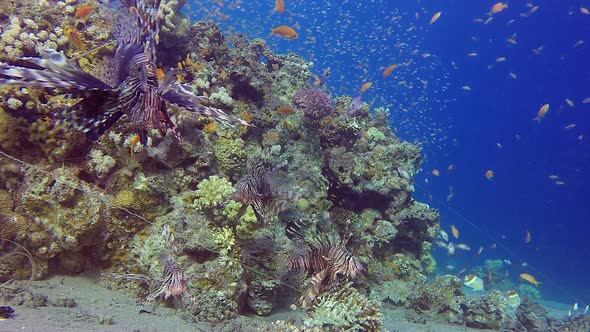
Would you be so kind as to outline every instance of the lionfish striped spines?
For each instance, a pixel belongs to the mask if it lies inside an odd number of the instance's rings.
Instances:
[[[233,199],[246,205],[251,205],[258,219],[261,224],[267,224],[271,222],[273,218],[286,208],[287,203],[292,203],[299,199],[301,195],[294,192],[277,190],[277,183],[273,179],[274,174],[278,168],[283,166],[286,163],[280,163],[275,166],[269,161],[261,157],[259,157],[249,160],[245,175],[238,181],[235,187],[235,191],[232,197]]]
[[[100,80],[85,72],[69,61],[62,52],[58,52],[54,50],[45,50],[43,54],[43,58],[34,58],[30,57],[22,58],[23,62],[22,66],[15,66],[4,63],[0,63],[0,84],[27,86],[35,86],[49,88],[59,88],[75,95],[81,91],[110,91],[112,88]]]
[[[307,272],[310,277],[308,282],[309,286],[304,292],[300,299],[300,303],[304,308],[315,299],[320,293],[334,285],[338,284],[341,278],[354,279],[364,271],[362,264],[351,254],[346,250],[345,244],[341,242],[334,244],[327,238],[313,240],[309,242],[310,250],[305,254],[295,259],[291,260],[291,268],[301,270]]]

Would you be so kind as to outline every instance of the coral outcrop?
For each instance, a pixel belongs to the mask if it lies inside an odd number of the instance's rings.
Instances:
[[[187,318],[215,324],[233,319],[242,313],[268,315],[287,308],[312,282],[290,270],[293,260],[307,253],[301,242],[324,237],[341,239],[332,252],[318,245],[307,252],[322,252],[313,259],[314,266],[299,265],[322,283],[307,303],[302,329],[377,331],[383,328],[380,301],[391,303],[426,317],[443,317],[447,322],[494,328],[501,302],[496,296],[467,301],[462,296],[460,279],[441,276],[429,285],[426,275],[437,269],[431,246],[439,230],[439,212],[413,199],[413,178],[421,164],[421,148],[398,138],[390,128],[388,111],[364,105],[354,118],[345,113],[352,99],[345,96],[332,98],[328,92],[308,86],[313,65],[295,54],[275,54],[262,39],[249,40],[239,33],[227,37],[212,21],[191,22],[180,10],[186,1],[166,1],[157,64],[166,72],[182,67],[175,78],[192,87],[196,94],[209,96],[208,104],[249,123],[225,129],[203,116],[170,106],[169,113],[178,137],[148,129],[141,140],[117,125],[92,144],[54,121],[55,112],[73,101],[35,88],[0,88],[0,147],[18,160],[4,154],[0,162],[0,237],[20,243],[31,252],[37,266],[35,278],[61,273],[80,273],[90,266],[119,275],[139,276],[165,284],[168,275],[181,281],[160,289],[152,298],[183,310]],[[45,12],[26,5],[0,17],[5,28],[0,45],[8,52],[0,54],[0,61],[11,61],[23,55],[39,56],[38,47],[53,47],[69,56],[79,55],[78,64],[87,71],[113,56],[113,47],[106,46],[81,55],[75,40],[64,36],[67,22],[54,8]],[[99,5],[83,25],[75,26],[88,50],[105,44],[109,37],[108,10]],[[14,254],[0,270],[0,281],[30,276],[25,257]],[[264,156],[279,165],[267,173],[248,166],[247,161]],[[123,287],[144,299],[154,292],[145,284]],[[170,256],[170,241],[162,238],[163,228],[174,234],[174,256]],[[271,216],[260,223],[261,202],[268,203],[263,212]],[[261,179],[274,190],[255,190]],[[65,23],[49,33],[48,21]],[[64,2],[56,7],[71,13],[74,7]],[[127,281],[122,278],[113,280],[115,288]],[[182,305],[170,300],[182,293]],[[284,209],[285,197],[291,199]]]

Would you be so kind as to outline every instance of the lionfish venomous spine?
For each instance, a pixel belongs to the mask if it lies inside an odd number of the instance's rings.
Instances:
[[[272,216],[276,215],[285,209],[287,203],[291,202],[295,202],[302,196],[298,193],[290,191],[281,191],[276,188],[277,184],[273,177],[278,169],[286,164],[286,161],[274,166],[268,161],[259,157],[249,161],[245,175],[237,182],[232,199],[242,203],[244,212],[247,206],[251,205],[260,223],[267,224],[272,220]]]
[[[335,243],[327,238],[322,238],[308,242],[310,249],[307,253],[295,259],[291,260],[291,268],[305,271],[311,276],[308,282],[309,286],[303,293],[299,300],[301,307],[308,307],[318,295],[331,286],[337,284],[340,277],[354,279],[363,272],[364,268],[354,255],[348,252],[343,241]]]
[[[125,114],[130,122],[129,129],[138,133],[143,144],[147,140],[147,130],[156,129],[163,135],[169,131],[180,137],[167,111],[167,104],[175,104],[183,108],[215,119],[227,125],[234,121],[246,125],[245,121],[226,114],[221,110],[203,105],[208,99],[203,96],[196,96],[188,85],[183,85],[176,81],[175,72],[171,69],[160,83],[156,76],[156,51],[160,24],[163,17],[163,7],[160,0],[134,0],[127,14],[116,14],[116,23],[113,32],[117,43],[114,57],[98,68],[97,77],[85,72],[72,62],[61,52],[54,50],[46,50],[41,58],[27,57],[22,59],[23,65],[11,65],[0,62],[0,84],[57,88],[80,100],[59,114],[58,124],[64,122],[83,132],[89,140],[94,141],[113,126]]]

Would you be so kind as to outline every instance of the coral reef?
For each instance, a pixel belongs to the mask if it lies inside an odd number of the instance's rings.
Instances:
[[[305,116],[315,121],[322,119],[330,115],[333,110],[331,103],[330,96],[324,91],[312,88],[298,91],[293,97],[293,103],[298,108],[304,112]]]
[[[308,312],[309,318],[304,320],[304,325],[309,328],[319,328],[323,330],[334,331],[381,331],[383,327],[382,316],[380,312],[380,306],[378,302],[368,299],[352,286],[350,282],[333,292],[321,296],[318,301]]]
[[[124,277],[114,279],[112,286],[136,293],[138,297],[182,309],[187,319],[218,323],[230,320],[245,312],[264,316],[292,305],[291,299],[299,297],[307,313],[302,330],[376,331],[383,329],[380,301],[411,309],[412,313],[460,324],[494,328],[502,301],[496,294],[476,299],[464,299],[459,278],[445,276],[428,283],[426,275],[437,269],[431,246],[439,230],[439,212],[413,199],[413,177],[421,167],[421,148],[399,139],[390,128],[388,110],[363,105],[354,118],[345,114],[352,99],[346,96],[332,98],[326,91],[308,87],[313,64],[294,54],[275,54],[262,39],[248,40],[243,34],[226,35],[211,21],[192,22],[180,10],[187,1],[173,0],[163,3],[160,42],[152,45],[158,61],[150,64],[170,74],[166,84],[150,80],[149,88],[167,87],[186,98],[192,88],[190,100],[198,104],[196,112],[182,112],[187,105],[158,90],[170,103],[165,119],[144,119],[152,125],[126,128],[118,123],[97,132],[92,143],[57,119],[56,110],[74,107],[73,100],[41,88],[0,88],[0,146],[19,161],[3,153],[0,162],[0,237],[22,244],[32,255],[36,264],[34,279],[58,273],[75,274],[92,267]],[[107,81],[108,75],[99,71],[118,51],[108,44],[111,24],[105,17],[114,10],[101,5],[79,26],[59,12],[74,13],[75,7],[67,1],[45,10],[28,0],[23,8],[11,8],[0,20],[3,24],[0,61],[13,61],[21,56],[41,56],[40,47],[65,51],[58,59],[77,57],[76,74],[91,73],[95,79]],[[26,279],[33,273],[22,254],[8,257],[0,271],[0,283],[14,277]],[[237,128],[225,128],[210,120],[211,115],[222,121],[239,117]],[[274,325],[297,331],[295,324],[280,322]],[[88,50],[99,47],[88,54],[81,54],[81,45]],[[62,22],[51,31],[49,22]],[[72,37],[74,27],[80,40]],[[141,281],[133,286],[127,280]],[[170,130],[174,135],[159,135]],[[331,238],[339,241],[316,241]]]

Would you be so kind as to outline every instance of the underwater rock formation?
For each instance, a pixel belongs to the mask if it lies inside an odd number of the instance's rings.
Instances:
[[[56,110],[71,106],[73,101],[40,88],[1,88],[0,109],[1,149],[19,160],[3,154],[0,163],[0,237],[20,244],[30,251],[36,267],[33,278],[43,278],[52,274],[77,274],[91,267],[121,275],[137,275],[170,287],[150,289],[150,281],[128,286],[129,280],[115,279],[112,285],[184,310],[191,319],[215,323],[230,320],[243,313],[266,315],[289,306],[288,300],[302,295],[294,290],[306,289],[304,278],[289,272],[291,261],[307,254],[290,230],[297,226],[305,242],[321,236],[349,240],[332,245],[339,250],[331,251],[319,245],[306,252],[321,262],[306,270],[314,275],[328,269],[309,303],[305,327],[330,330],[381,330],[380,301],[394,302],[422,313],[438,311],[453,323],[466,321],[459,304],[461,281],[450,277],[439,278],[429,287],[425,276],[436,268],[431,244],[439,230],[439,212],[412,199],[413,177],[420,168],[422,149],[395,136],[388,123],[389,114],[384,109],[370,110],[367,104],[355,118],[345,115],[350,97],[331,98],[328,92],[309,87],[311,65],[299,56],[274,54],[262,39],[250,40],[239,34],[226,37],[213,22],[196,22],[188,27],[187,18],[178,12],[184,1],[168,1],[163,12],[163,32],[155,51],[164,72],[177,74],[168,87],[190,86],[200,102],[208,95],[207,107],[241,119],[242,126],[231,128],[218,127],[210,118],[170,105],[167,116],[181,140],[141,126],[141,141],[116,123],[93,143],[79,141],[80,136],[54,121]],[[0,16],[0,21],[8,27],[2,37],[1,61],[12,61],[21,56],[41,56],[39,49],[51,46],[67,56],[77,55],[76,70],[91,70],[118,53],[111,45],[84,54],[58,30],[45,38],[38,30],[48,27],[47,20],[60,21],[64,15],[50,9],[47,13],[20,11],[19,18]],[[249,174],[246,161],[263,155],[282,164],[263,180],[293,193],[288,208],[265,209],[265,223],[258,222],[259,206],[235,196],[238,183]],[[103,45],[109,37],[108,10],[100,7],[79,31],[88,49]],[[32,273],[24,255],[1,256],[0,283],[15,277],[25,279]],[[163,228],[174,234],[174,256],[162,256],[171,246],[162,235]],[[17,43],[21,30],[42,35],[29,43]],[[18,248],[3,242],[2,247],[18,252]],[[182,293],[182,304],[169,300]],[[165,85],[151,79],[152,89]],[[472,303],[472,312],[484,304]],[[269,194],[253,190],[251,195]]]

